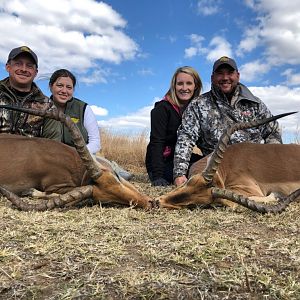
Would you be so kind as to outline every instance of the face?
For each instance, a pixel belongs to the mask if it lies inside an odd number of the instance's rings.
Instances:
[[[238,71],[234,70],[229,66],[224,65],[224,66],[219,67],[212,75],[211,79],[213,84],[220,88],[220,89],[223,93],[228,94],[232,93],[236,87],[239,81],[239,77],[240,75]]]
[[[11,86],[17,90],[24,91],[30,91],[32,83],[37,74],[37,67],[34,61],[31,56],[25,53],[23,55],[23,53],[19,55],[14,59],[10,60],[6,65],[6,69],[9,74],[9,78]]]
[[[64,107],[67,101],[68,101],[73,97],[74,87],[72,79],[69,77],[59,77],[53,84],[50,88],[53,98],[54,102],[59,105],[59,106]]]
[[[175,88],[176,94],[178,98],[179,102],[183,104],[189,102],[187,101],[191,100],[194,94],[196,86],[195,85],[194,79],[191,75],[184,73],[178,73],[176,77],[176,81]]]

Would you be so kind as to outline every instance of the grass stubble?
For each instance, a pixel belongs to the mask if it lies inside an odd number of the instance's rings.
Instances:
[[[106,206],[97,205],[75,209],[60,209],[43,212],[21,212],[11,207],[4,197],[0,201],[0,299],[273,299],[300,299],[300,258],[299,201],[290,205],[285,213],[274,215],[261,215],[241,207],[236,212],[223,208],[170,211],[162,209],[147,211],[130,207]],[[136,172],[132,182],[141,191],[155,197],[170,191],[172,187],[152,187],[142,167],[137,174],[137,164],[128,158],[127,163],[121,165]],[[109,159],[117,161],[117,156]]]

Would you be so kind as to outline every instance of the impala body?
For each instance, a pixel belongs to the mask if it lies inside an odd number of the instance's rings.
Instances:
[[[276,200],[272,197],[266,198],[271,194],[287,196],[300,187],[300,145],[262,144],[241,143],[229,146],[226,151],[217,171],[214,175],[212,181],[208,185],[202,174],[206,168],[209,156],[193,164],[189,173],[189,179],[186,183],[160,199],[160,203],[162,207],[176,208],[185,207],[190,205],[219,203],[228,206],[234,207],[236,203],[223,199],[222,196],[215,197],[212,192],[213,187],[229,190],[237,194],[245,196],[257,201],[263,201]]]
[[[112,169],[106,161],[98,157],[96,161],[90,154],[86,146],[79,130],[69,117],[58,111],[39,111],[20,108],[12,108],[39,115],[50,117],[61,121],[68,127],[73,138],[76,149],[59,142],[42,138],[30,138],[22,136],[5,134],[0,134],[0,192],[16,205],[19,209],[26,210],[43,210],[72,205],[77,203],[87,198],[91,198],[95,201],[106,203],[110,202],[141,207],[146,208],[151,207],[151,198],[141,193],[130,183],[117,175]],[[39,196],[47,200],[36,204],[28,204],[21,199],[18,195]]]
[[[209,156],[193,164],[188,175],[189,180],[186,183],[167,194],[157,199],[161,207],[172,208],[180,208],[197,205],[220,204],[234,208],[238,203],[254,210],[262,212],[281,212],[292,201],[296,199],[300,194],[300,145],[292,144],[264,144],[244,143],[229,145],[230,136],[234,131],[257,126],[264,123],[286,115],[286,114],[248,123],[238,123],[224,133],[212,155]],[[255,204],[258,202],[271,202],[285,198],[285,204],[276,205],[276,208],[269,208],[262,204]]]

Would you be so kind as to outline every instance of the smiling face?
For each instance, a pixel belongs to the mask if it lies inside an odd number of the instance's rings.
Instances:
[[[70,100],[73,96],[74,91],[74,87],[72,79],[69,77],[58,77],[54,83],[50,86],[50,90],[52,94],[53,98],[53,100],[58,106],[63,107],[67,104],[65,103]]]
[[[184,73],[181,72],[177,74],[176,79],[175,89],[176,91],[176,95],[178,99],[181,104],[185,104],[190,100],[191,100],[194,94],[196,88],[194,79],[191,75]]]
[[[211,77],[212,83],[220,89],[224,94],[229,95],[234,91],[239,81],[240,76],[239,72],[228,65],[224,64],[225,65],[222,65],[213,73]]]
[[[9,80],[12,87],[20,91],[27,92],[31,90],[32,83],[37,74],[37,67],[33,59],[30,55],[25,53],[21,53],[16,57],[8,62],[6,65],[6,69],[9,74]]]

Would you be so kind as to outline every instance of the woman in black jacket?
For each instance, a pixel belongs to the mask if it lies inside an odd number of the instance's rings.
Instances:
[[[146,166],[149,177],[153,186],[165,186],[173,183],[173,161],[175,145],[177,140],[177,130],[181,122],[183,112],[192,99],[200,95],[202,87],[202,83],[198,73],[191,67],[185,66],[177,69],[172,78],[170,87],[164,98],[162,100],[155,103],[155,107],[151,111],[151,124],[150,141],[147,147],[146,160]],[[202,156],[192,156],[192,161],[195,161]]]

